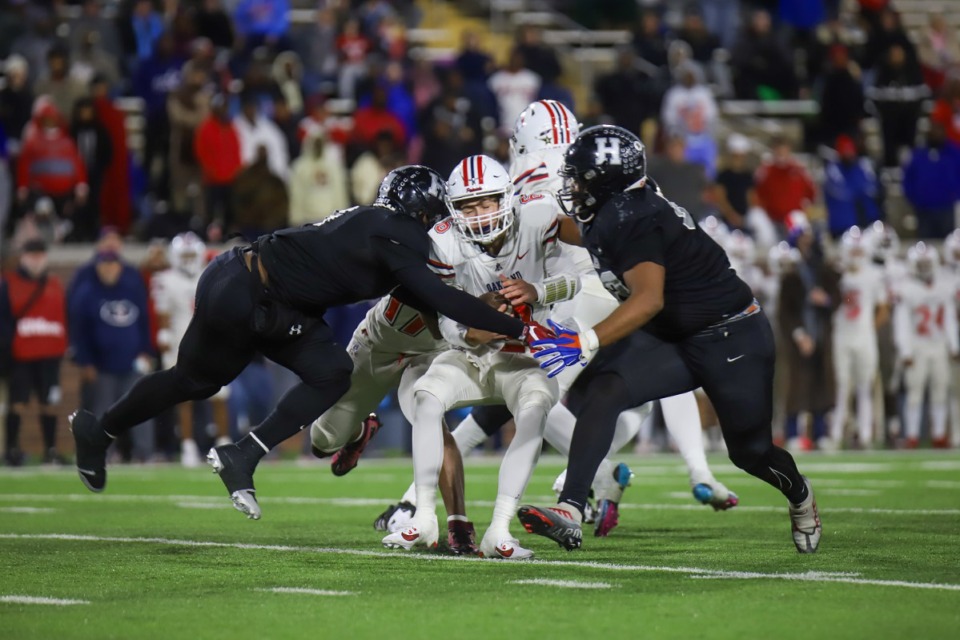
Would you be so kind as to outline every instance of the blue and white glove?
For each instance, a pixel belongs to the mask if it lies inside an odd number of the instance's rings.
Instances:
[[[547,324],[555,333],[557,337],[544,339],[533,342],[531,346],[539,348],[533,355],[540,361],[540,367],[548,372],[548,378],[555,377],[568,366],[572,366],[578,363],[582,366],[586,366],[590,359],[599,347],[599,341],[595,332],[591,329],[579,333],[575,330],[548,319]],[[572,323],[576,326],[576,322],[571,319]]]

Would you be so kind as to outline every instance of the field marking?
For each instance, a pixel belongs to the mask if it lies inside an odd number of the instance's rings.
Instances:
[[[0,494],[0,501],[77,502],[153,502],[166,503],[189,502],[230,505],[226,498],[202,495],[149,495],[127,494]],[[257,497],[262,505],[280,504],[349,507],[382,507],[396,502],[396,498],[343,498],[292,497]],[[839,514],[903,515],[934,515],[955,516],[960,515],[960,509],[898,509],[863,507],[829,507],[822,510],[826,513]],[[705,506],[694,501],[691,494],[689,504],[631,503],[620,503],[619,509],[663,511],[691,511],[710,512]],[[787,506],[753,505],[740,504],[733,511],[776,513],[784,513]],[[554,496],[529,496],[524,498],[526,503],[554,503]],[[467,506],[488,508],[495,506],[493,501],[469,500]]]
[[[221,501],[217,502],[207,501],[209,502],[191,501],[183,501],[179,502],[176,502],[175,505],[182,508],[193,509],[211,509],[215,510],[223,508],[227,508],[231,506],[230,504]]]
[[[5,513],[38,514],[49,514],[57,512],[58,510],[53,508],[24,506],[22,507],[4,507],[0,508],[0,512]]]
[[[930,481],[925,483],[927,487],[932,488],[955,490],[960,489],[960,481],[950,481],[946,480],[942,481],[938,480]]]
[[[327,590],[307,588],[291,587],[275,587],[271,588],[266,588],[256,589],[256,591],[289,594],[317,595],[318,596],[347,596],[358,595],[358,593],[350,591]]]
[[[584,582],[572,580],[563,580],[541,579],[526,579],[509,581],[508,584],[549,586],[561,588],[590,589],[608,589],[613,588],[611,584],[603,582]]]
[[[65,606],[87,604],[91,602],[86,600],[64,599],[19,595],[4,595],[0,597],[0,603],[21,604],[33,604],[46,605]]]
[[[618,572],[647,572],[684,574],[696,578],[708,577],[832,582],[864,585],[951,591],[960,592],[960,584],[940,583],[919,583],[897,580],[880,580],[861,578],[857,574],[813,572],[799,573],[771,573],[745,572],[689,567],[616,564],[591,561],[567,561],[532,560],[521,563],[496,563],[503,567],[539,565],[545,567],[573,567]],[[0,533],[0,539],[15,540],[46,540],[148,544],[210,548],[221,548],[356,556],[361,557],[460,563],[478,562],[490,565],[490,561],[482,558],[472,558],[422,553],[384,552],[355,549],[225,542],[161,538],[100,536],[77,534],[28,534]]]
[[[943,471],[955,471],[960,470],[960,460],[943,460],[941,461],[927,461],[919,463],[918,467],[924,470]]]
[[[818,488],[817,493],[821,495],[842,496],[850,496],[869,497],[881,495],[884,492],[877,490],[869,489],[829,488],[821,489]]]

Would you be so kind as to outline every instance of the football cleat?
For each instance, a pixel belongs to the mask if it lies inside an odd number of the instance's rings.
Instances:
[[[808,497],[799,505],[789,504],[789,512],[791,519],[793,540],[799,553],[813,553],[817,551],[822,532],[822,527],[811,483],[805,476],[804,481],[808,490]]]
[[[448,547],[450,552],[454,555],[469,555],[476,556],[481,554],[475,540],[475,530],[472,522],[455,520],[448,522]]]
[[[480,546],[480,556],[490,559],[498,559],[515,561],[518,560],[526,560],[534,557],[534,552],[521,546],[518,540],[510,536],[509,532],[496,532],[492,530],[488,530],[485,534]]]
[[[398,531],[389,534],[382,539],[383,546],[388,548],[410,550],[415,546],[425,546],[431,549],[435,549],[438,543],[439,531],[436,516],[432,516],[432,521],[425,523],[416,521],[409,526]]]
[[[246,515],[249,519],[258,520],[261,516],[261,511],[255,496],[255,490],[253,480],[253,473],[257,464],[246,459],[235,444],[211,448],[207,455],[207,461],[219,476],[226,488],[235,509]]]
[[[200,454],[196,442],[192,439],[184,439],[181,444],[181,466],[189,468],[194,468],[200,466],[201,464]]]
[[[523,505],[518,511],[518,517],[527,532],[549,538],[568,550],[580,548],[582,541],[582,532],[581,525],[570,512],[556,507],[550,508],[541,508],[530,505]]]
[[[395,532],[410,525],[416,512],[416,506],[407,501],[403,501],[397,504],[389,506],[374,522],[374,528],[379,531]]]
[[[723,484],[714,480],[711,482],[701,482],[693,486],[692,493],[695,499],[702,504],[712,506],[715,511],[727,510],[739,505],[739,498],[735,493],[728,490]]]
[[[104,490],[107,479],[106,466],[106,454],[112,440],[100,426],[98,420],[91,412],[84,410],[79,410],[68,417],[70,428],[75,440],[76,464],[81,481],[90,491],[99,492]]]
[[[361,424],[362,431],[360,437],[356,440],[343,446],[340,450],[335,453],[331,461],[331,471],[335,476],[344,476],[356,467],[363,452],[368,443],[376,434],[382,425],[375,413],[371,413]]]
[[[596,537],[606,537],[619,523],[619,503],[622,499],[625,488],[629,486],[634,475],[628,466],[624,463],[620,463],[607,473],[602,465],[594,481],[598,498],[596,518],[594,524],[594,533]]]

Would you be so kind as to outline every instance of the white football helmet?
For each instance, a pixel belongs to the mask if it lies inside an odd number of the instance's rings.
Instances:
[[[944,263],[954,266],[960,264],[960,229],[956,229],[944,239]]]
[[[456,229],[467,238],[480,244],[490,244],[503,235],[514,225],[514,212],[512,207],[513,183],[506,169],[494,159],[484,155],[474,155],[463,159],[452,172],[447,184],[449,208]],[[484,197],[491,197],[497,200],[498,206],[497,210],[475,214],[464,214],[461,210],[464,204]]]
[[[854,226],[844,232],[841,238],[841,245],[840,249],[843,268],[859,268],[868,260],[869,250],[868,239],[864,237],[864,233],[858,227]]]
[[[799,250],[791,246],[786,241],[782,241],[771,248],[768,254],[768,269],[771,274],[778,276],[790,271],[801,261],[801,256]]]
[[[731,261],[735,261],[741,265],[750,265],[754,263],[756,259],[756,246],[754,240],[749,235],[738,229],[736,229],[730,232],[725,242],[724,247]]]
[[[518,117],[510,141],[510,148],[512,157],[520,156],[545,149],[564,149],[579,135],[580,125],[573,113],[561,103],[555,100],[539,100],[528,105]]]
[[[891,225],[878,220],[873,223],[863,232],[863,236],[868,245],[871,249],[875,259],[886,261],[888,259],[896,257],[899,251],[900,245],[900,240],[898,235]]]
[[[200,238],[192,232],[187,232],[176,235],[171,242],[169,250],[169,260],[172,268],[176,269],[192,277],[198,275],[206,265],[206,246]]]
[[[935,276],[940,264],[939,252],[932,246],[920,241],[908,250],[907,255],[907,260],[910,273],[920,279],[927,282],[931,282]]]
[[[699,226],[716,242],[722,247],[726,247],[726,242],[730,235],[729,229],[724,222],[720,220],[717,216],[712,215],[708,215],[700,221]]]

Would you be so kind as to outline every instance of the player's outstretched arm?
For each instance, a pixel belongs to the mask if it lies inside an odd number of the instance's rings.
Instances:
[[[617,342],[642,327],[661,311],[664,303],[663,294],[665,275],[664,266],[651,262],[641,262],[623,274],[623,280],[630,290],[630,296],[604,320],[595,326],[593,330],[596,334],[598,346],[604,346]]]

